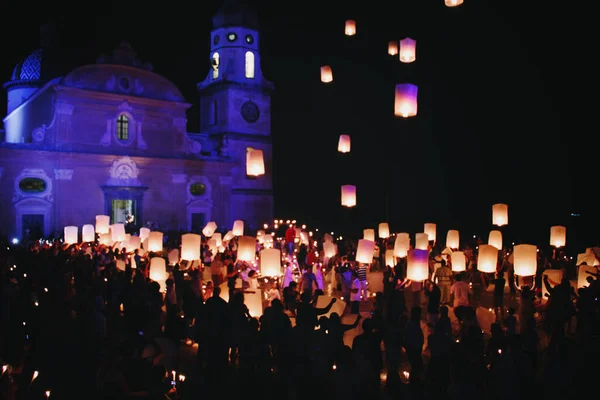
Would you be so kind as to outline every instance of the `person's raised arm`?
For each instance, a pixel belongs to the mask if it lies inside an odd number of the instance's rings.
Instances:
[[[323,308],[314,308],[316,315],[321,315],[325,314],[329,312],[333,305],[337,300],[336,298],[332,298],[331,302],[325,307]]]
[[[342,324],[341,326],[342,332],[345,332],[351,329],[353,329],[357,327],[362,317],[359,313],[354,323],[352,324]]]

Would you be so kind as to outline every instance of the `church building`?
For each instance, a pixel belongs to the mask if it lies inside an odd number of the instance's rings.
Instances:
[[[151,223],[163,230],[199,231],[211,220],[229,231],[234,220],[245,220],[247,229],[257,229],[273,217],[271,128],[270,105],[273,84],[264,78],[261,71],[257,18],[253,12],[233,1],[226,1],[224,6],[214,15],[208,76],[199,83],[200,132],[188,132],[186,111],[192,106],[169,79],[153,72],[150,64],[140,61],[128,43],[122,43],[110,57],[100,57],[95,64],[85,65],[62,75],[54,75],[49,41],[43,39],[41,46],[15,67],[9,81],[3,85],[9,97],[0,152],[0,233],[17,239],[47,237],[54,234],[61,236],[63,226],[93,224],[97,214],[109,215],[112,223],[127,223],[132,232]],[[264,154],[265,174],[257,177],[246,175],[246,151],[259,148]]]

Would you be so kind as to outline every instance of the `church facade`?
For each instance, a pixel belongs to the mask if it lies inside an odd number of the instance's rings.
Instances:
[[[191,106],[172,82],[152,71],[151,65],[140,62],[132,48],[123,42],[110,57],[100,57],[95,64],[82,66],[62,76],[47,76],[45,43],[16,66],[10,80],[4,84],[8,99],[8,109],[4,121],[4,139],[0,146],[0,233],[19,239],[62,235],[63,226],[93,224],[97,214],[109,215],[112,223],[128,223],[132,230],[150,224],[164,230],[200,231],[210,220],[229,230],[234,220],[244,220],[248,229],[255,229],[273,218],[271,128],[270,121],[270,101],[273,85],[263,77],[260,64],[258,25],[254,13],[238,6],[225,5],[213,18],[210,58],[212,67],[203,81],[198,84],[200,100],[200,133],[188,133],[186,112]],[[264,153],[265,175],[249,178],[246,173],[246,151],[260,148]]]

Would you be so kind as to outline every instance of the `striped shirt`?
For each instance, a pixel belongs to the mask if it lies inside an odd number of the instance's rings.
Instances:
[[[367,267],[365,266],[360,266],[357,271],[358,279],[361,281],[366,281],[367,279]]]

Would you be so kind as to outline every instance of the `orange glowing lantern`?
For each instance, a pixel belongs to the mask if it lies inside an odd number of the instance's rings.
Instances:
[[[110,217],[105,215],[97,215],[96,218],[96,224],[95,228],[96,233],[100,234],[104,234],[109,233],[110,223]]]
[[[356,22],[353,20],[347,20],[345,23],[345,35],[350,36],[352,36],[356,34]]]
[[[410,248],[410,237],[408,233],[397,233],[394,246],[394,256],[402,258],[407,256],[408,252]]]
[[[488,244],[493,246],[500,250],[501,249],[503,248],[503,242],[502,235],[501,231],[497,230],[493,230],[489,232]]]
[[[375,247],[375,242],[370,240],[364,239],[360,239],[358,243],[356,254],[356,261],[361,263],[368,264],[372,263]]]
[[[363,232],[363,239],[375,242],[375,233],[374,229],[364,229]]]
[[[492,224],[498,226],[503,226],[508,224],[508,206],[505,204],[499,203],[493,205],[492,210]]]
[[[78,227],[76,226],[68,226],[64,227],[64,243],[69,244],[73,244],[78,243]]]
[[[124,224],[114,224],[110,226],[110,231],[112,238],[113,242],[118,242],[125,241],[126,239],[126,234]]]
[[[482,244],[478,246],[478,250],[477,269],[484,273],[492,273],[496,272],[497,265],[498,261],[498,249],[491,245]]]
[[[324,83],[329,83],[333,81],[333,76],[331,67],[327,65],[321,67],[321,81]]]
[[[459,231],[457,230],[449,230],[447,234],[446,241],[446,247],[450,248],[451,249],[458,249],[460,245],[460,238]]]
[[[514,246],[513,260],[514,264],[514,271],[515,275],[524,276],[522,277],[531,276],[535,276],[537,269],[537,247],[534,245],[524,244]]]
[[[566,245],[566,227],[562,226],[552,226],[551,228],[550,241],[550,245],[558,248]]]
[[[207,237],[212,237],[217,228],[217,226],[216,222],[212,221],[211,221],[206,224],[207,225],[203,228],[202,233],[203,235]]]
[[[462,4],[463,4],[464,0],[444,0],[447,7],[456,7]]]
[[[238,240],[238,246],[237,259],[241,261],[251,262],[255,260],[256,254],[256,237],[242,236]]]
[[[434,223],[425,223],[424,226],[424,231],[428,236],[428,240],[434,242],[436,242],[436,235],[437,237],[436,230],[436,224]]]
[[[246,175],[254,177],[260,176],[265,174],[265,169],[263,151],[258,149],[252,149],[248,148],[246,152]]]
[[[462,272],[466,270],[466,258],[463,252],[461,251],[453,251],[451,255],[451,259],[452,269],[453,272]]]
[[[427,233],[417,233],[415,236],[415,249],[423,250],[427,250],[428,249],[429,241],[429,237]]]
[[[395,90],[395,95],[394,114],[401,117],[405,118],[412,117],[417,115],[418,105],[417,97],[418,95],[418,86],[411,84],[397,84]]]
[[[82,241],[85,242],[94,242],[95,240],[95,234],[94,225],[90,224],[87,224],[82,227]]]
[[[131,236],[127,242],[125,246],[128,253],[132,253],[133,252],[141,247],[141,238],[138,236]]]
[[[378,236],[383,239],[389,238],[390,234],[389,225],[388,223],[380,223],[378,229]]]
[[[181,236],[181,259],[188,261],[200,260],[201,236],[197,234],[188,233]]]
[[[244,221],[242,220],[235,220],[233,226],[231,233],[232,232],[234,236],[243,236],[244,234]],[[226,236],[227,238],[227,233]]]
[[[407,38],[400,40],[400,48],[399,57],[401,62],[406,63],[413,63],[416,59],[416,40],[407,37]]]
[[[270,248],[261,250],[259,254],[260,262],[260,271],[262,276],[271,277],[277,277],[281,275],[281,251],[277,249]]]
[[[149,278],[154,281],[159,283],[161,292],[166,291],[166,281],[168,278],[168,274],[166,268],[166,262],[164,258],[160,257],[154,257],[150,259],[150,263]]]
[[[163,233],[158,231],[151,231],[149,234],[147,241],[145,242],[147,247],[146,250],[149,252],[161,252],[163,249]]]
[[[396,263],[394,255],[394,250],[390,249],[387,249],[385,252],[385,265],[388,266],[393,267],[397,264]]]
[[[142,241],[142,242],[146,240],[148,238],[149,234],[151,231],[150,229],[146,227],[142,227],[139,231],[139,236]]]
[[[334,243],[327,241],[323,243],[323,249],[325,257],[330,258],[336,255],[337,253],[336,247]]]
[[[351,150],[351,140],[349,135],[348,135],[342,134],[344,135],[340,135],[338,143],[338,152],[343,153],[349,153]]]
[[[406,275],[408,279],[417,282],[421,282],[428,279],[429,273],[429,255],[427,250],[414,249],[414,250],[409,251],[407,258],[407,268]]]
[[[388,54],[392,56],[394,56],[398,54],[399,50],[398,46],[398,42],[394,41],[390,41],[388,44]]]
[[[341,205],[347,207],[352,207],[356,206],[357,203],[356,198],[356,186],[352,185],[345,185],[341,187]]]

